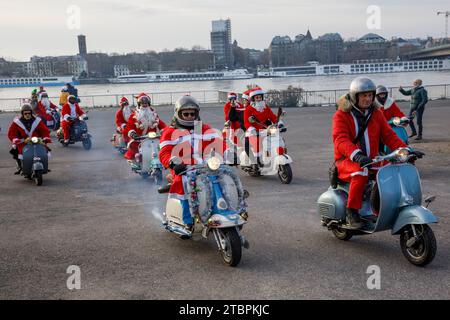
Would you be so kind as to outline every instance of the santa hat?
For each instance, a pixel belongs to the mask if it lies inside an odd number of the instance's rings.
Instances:
[[[150,98],[147,94],[142,92],[143,93],[137,94],[139,95],[134,97],[137,99],[138,104],[139,104],[141,100],[145,97],[150,101],[151,104],[151,100]]]
[[[237,99],[237,94],[233,92],[230,92],[227,96],[227,98],[228,100],[233,99]]]
[[[128,99],[126,97],[122,97],[120,101],[120,105],[124,104],[125,103],[129,103]]]
[[[252,98],[257,95],[264,95],[265,93],[260,87],[256,87],[250,91],[249,97]]]
[[[248,91],[243,92],[242,97],[242,99],[244,99],[248,101],[250,100],[249,94],[250,92],[250,90],[246,90]]]
[[[42,96],[45,95],[47,95],[48,98],[48,93],[45,91],[43,91],[39,93],[39,100],[40,102],[42,100]]]

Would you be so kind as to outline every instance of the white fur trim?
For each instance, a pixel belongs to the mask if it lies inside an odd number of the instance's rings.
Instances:
[[[390,108],[394,103],[395,101],[391,98],[388,97],[384,105],[384,109],[386,110]]]
[[[352,177],[358,175],[364,176],[368,176],[368,168],[364,168],[363,171],[361,171],[355,172],[351,174]]]
[[[263,95],[266,93],[261,89],[253,91],[250,94],[250,98],[251,98],[257,95]]]

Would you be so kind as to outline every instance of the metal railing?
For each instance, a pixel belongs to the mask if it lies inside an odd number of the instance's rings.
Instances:
[[[166,92],[150,93],[149,95],[152,101],[152,105],[158,106],[173,105],[178,98],[183,95],[188,94],[196,98],[201,103],[219,103],[218,90],[204,90],[202,91],[182,91]],[[136,97],[139,93],[128,93],[126,94],[109,94],[87,95],[80,95],[79,97],[81,106],[88,108],[97,108],[118,106],[122,97],[126,97],[132,105],[136,105]],[[5,111],[15,111],[19,110],[22,104],[26,102],[29,98],[7,98],[5,99],[0,99],[0,110]],[[54,104],[59,104],[59,97],[51,96],[50,99]]]
[[[294,100],[297,107],[334,105],[339,97],[348,92],[348,89],[337,89],[335,90],[303,91],[291,91],[289,92],[281,90],[266,94],[266,100],[271,101],[290,101]],[[188,94],[196,98],[200,103],[221,104],[226,103],[228,91],[220,90],[204,90],[202,91],[183,91],[167,92],[151,93],[152,104],[156,106],[173,105],[181,95]],[[136,98],[137,94],[126,94],[83,95],[79,96],[80,100],[81,107],[94,108],[109,107],[118,106],[120,99],[124,96],[128,98],[131,104],[136,104]],[[442,84],[425,86],[430,100],[441,99],[450,99],[450,84]],[[0,99],[0,111],[18,111],[26,99],[22,98],[11,98],[9,99]],[[398,91],[399,87],[388,87],[391,98],[400,101],[409,101],[411,96],[404,96]],[[51,101],[57,105],[59,101],[59,97],[50,97]],[[408,90],[411,87],[403,87]]]

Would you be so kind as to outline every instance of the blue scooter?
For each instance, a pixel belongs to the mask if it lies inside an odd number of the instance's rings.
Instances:
[[[189,167],[183,179],[185,192],[188,197],[189,204],[183,203],[180,199],[171,198],[167,200],[164,225],[167,230],[177,234],[186,239],[200,233],[205,240],[211,232],[214,236],[215,240],[224,263],[229,266],[235,266],[240,263],[242,252],[242,247],[249,248],[248,242],[240,232],[248,217],[245,199],[248,197],[248,192],[243,189],[239,178],[230,167],[221,164],[221,159],[212,156],[206,163]],[[187,210],[194,221],[191,231],[185,228],[183,216]],[[167,193],[169,188],[159,188],[159,193]]]
[[[58,130],[57,135],[59,141],[65,148],[70,144],[74,144],[81,141],[85,150],[90,150],[92,146],[91,135],[88,131],[86,120],[88,120],[87,115],[83,119],[77,118],[70,119],[73,123],[70,128],[70,135],[69,141],[67,144],[64,142],[64,138],[62,130]]]
[[[364,195],[363,206],[359,211],[360,216],[364,223],[363,227],[359,229],[351,229],[346,224],[346,205],[349,189],[349,184],[342,181],[338,182],[337,188],[330,188],[320,196],[317,202],[318,206],[318,211],[322,219],[322,225],[330,230],[339,240],[348,240],[355,235],[366,235],[381,231],[390,230],[393,235],[400,235],[400,244],[403,254],[410,263],[419,266],[424,266],[428,264],[434,259],[437,248],[434,234],[429,225],[438,221],[431,211],[427,209],[428,205],[435,200],[434,196],[429,197],[424,200],[426,207],[422,207],[422,197],[420,177],[417,168],[407,162],[418,157],[413,153],[410,154],[408,149],[401,148],[387,155],[376,157],[370,165],[386,161],[392,163],[379,169],[375,181],[370,179]]]
[[[27,139],[27,143],[24,147],[22,151],[23,160],[22,161],[22,175],[31,180],[34,180],[36,186],[41,186],[43,182],[43,174],[47,174],[49,172],[48,165],[48,157],[47,148],[45,144],[41,138],[33,137],[31,139]]]

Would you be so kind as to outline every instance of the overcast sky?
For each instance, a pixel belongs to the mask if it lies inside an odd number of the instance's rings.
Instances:
[[[389,39],[393,36],[410,38],[431,36],[436,37],[444,37],[445,19],[443,15],[437,15],[437,11],[450,10],[450,2],[446,0],[374,0],[370,1],[360,0],[338,1],[332,0],[258,0],[79,0],[43,0],[39,1],[19,0],[0,0],[0,56],[18,61],[28,61],[31,55],[69,55],[78,53],[77,34],[86,34],[88,51],[111,53],[142,52],[149,50],[159,51],[181,47],[191,48],[194,44],[210,49],[211,20],[230,18],[232,26],[232,37],[243,47],[260,49],[267,48],[275,35],[288,35],[292,37],[300,33],[305,34],[309,27],[314,38],[327,32],[339,32],[344,39],[360,37],[371,31]],[[372,16],[367,13],[367,8],[372,5],[380,7],[381,29],[371,29],[367,28],[367,21]],[[67,11],[74,5],[80,9],[80,25],[76,26],[77,18],[76,11]],[[69,28],[67,23],[76,27]]]

